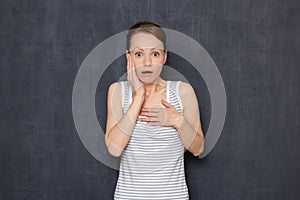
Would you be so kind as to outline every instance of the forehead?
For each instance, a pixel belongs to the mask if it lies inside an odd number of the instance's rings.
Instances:
[[[163,48],[163,43],[157,38],[153,35],[148,33],[139,32],[141,33],[137,33],[132,36],[131,41],[130,49],[141,48],[155,48],[155,47],[159,48]]]

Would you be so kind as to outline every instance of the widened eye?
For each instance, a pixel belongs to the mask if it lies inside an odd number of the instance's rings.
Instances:
[[[157,51],[156,51],[151,54],[155,57],[159,57],[160,55],[161,54]]]
[[[135,55],[137,57],[141,57],[142,55],[142,53],[140,52],[136,52]]]

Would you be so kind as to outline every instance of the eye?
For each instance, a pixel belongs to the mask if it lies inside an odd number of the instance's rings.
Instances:
[[[155,57],[159,57],[160,55],[160,53],[156,51],[157,52],[153,52],[152,55]]]
[[[136,52],[135,55],[137,57],[141,57],[142,55],[142,53],[140,52]]]

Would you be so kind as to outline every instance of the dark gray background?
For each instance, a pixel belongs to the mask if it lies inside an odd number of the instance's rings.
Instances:
[[[247,200],[262,199],[267,200],[300,199],[299,123],[300,119],[299,71],[299,23],[300,1],[267,0],[243,1],[239,0],[199,1],[101,1],[97,0],[85,1],[75,0],[45,1],[22,0],[8,1],[0,0],[0,96],[1,103],[0,168],[0,199],[112,199],[118,172],[102,164],[91,156],[80,141],[75,128],[72,115],[72,90],[77,70],[89,52],[103,40],[126,29],[137,21],[146,20],[154,21],[164,27],[182,32],[198,41],[209,53],[219,68],[226,88],[228,105],[227,116],[221,137],[214,149],[207,157],[201,160],[193,157],[189,152],[185,152],[186,177],[190,193],[190,199],[221,200]],[[171,53],[168,65],[172,66],[186,76],[195,89],[198,98],[204,132],[208,127],[210,115],[210,104],[209,95],[202,79],[188,62]],[[107,85],[121,77],[126,70],[125,57],[121,57],[109,67],[100,81],[96,96],[96,106],[99,122],[105,131]]]

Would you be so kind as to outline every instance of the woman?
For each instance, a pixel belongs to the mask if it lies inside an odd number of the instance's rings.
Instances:
[[[173,199],[189,199],[188,189],[185,178],[184,167],[184,150],[186,149],[191,152],[194,156],[198,156],[203,152],[204,138],[201,126],[197,99],[193,89],[190,84],[184,82],[163,80],[160,76],[163,65],[167,61],[166,39],[165,34],[159,25],[151,22],[138,22],[130,28],[127,37],[127,48],[126,52],[127,64],[127,81],[115,82],[111,84],[108,91],[107,118],[107,122],[105,140],[109,153],[116,157],[121,156],[121,160],[118,180],[114,195],[114,199]]]

